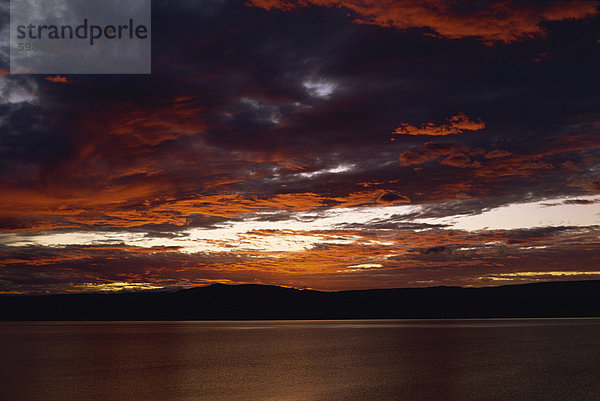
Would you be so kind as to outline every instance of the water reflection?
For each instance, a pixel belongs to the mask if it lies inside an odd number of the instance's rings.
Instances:
[[[0,392],[2,401],[55,400],[392,400],[464,400],[523,399],[522,394],[528,394],[527,399],[594,399],[600,392],[597,376],[600,372],[600,319],[466,319],[459,320],[238,321],[190,322],[64,322],[0,323]]]

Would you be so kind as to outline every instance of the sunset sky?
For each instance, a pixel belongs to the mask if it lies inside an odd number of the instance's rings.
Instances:
[[[484,286],[543,281],[600,279],[600,2],[398,0],[154,0],[152,7],[152,75],[8,75],[8,54],[0,53],[0,101],[0,293],[49,293],[182,288],[215,283],[256,283],[329,290],[449,285]],[[2,35],[6,38],[8,15],[2,8]]]

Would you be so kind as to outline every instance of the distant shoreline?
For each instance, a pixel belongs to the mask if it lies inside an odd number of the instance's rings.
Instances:
[[[600,280],[581,281],[551,282],[478,288],[440,287],[363,290],[328,292],[249,284],[231,285],[219,284],[171,292],[143,292],[96,294],[23,295],[0,296],[0,321],[212,321],[297,320],[396,319],[501,319],[524,318],[600,318]]]

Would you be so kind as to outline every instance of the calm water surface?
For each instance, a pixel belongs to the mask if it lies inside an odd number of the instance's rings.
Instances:
[[[40,322],[0,323],[0,401],[171,400],[491,400],[600,400],[600,319],[487,319],[480,320],[265,321],[251,322]]]

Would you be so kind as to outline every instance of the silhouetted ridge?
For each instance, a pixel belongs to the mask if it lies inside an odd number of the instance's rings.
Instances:
[[[466,318],[489,317],[559,317],[600,316],[600,281],[573,281],[477,288],[443,287],[365,290],[326,292],[251,284],[235,285],[216,284],[171,292],[152,292],[97,294],[76,294],[33,296],[0,296],[0,320],[239,320],[262,319],[338,319],[361,318]]]

